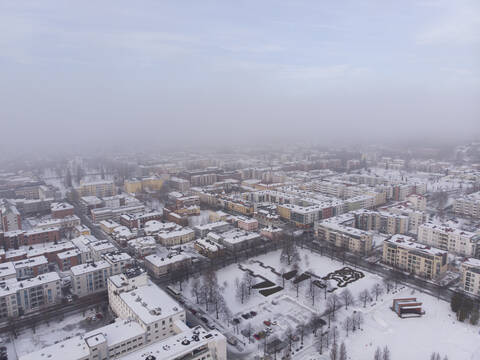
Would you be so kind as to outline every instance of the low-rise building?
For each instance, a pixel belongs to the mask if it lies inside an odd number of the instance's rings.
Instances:
[[[197,239],[194,243],[195,250],[199,252],[200,254],[205,256],[209,258],[213,258],[221,256],[224,254],[224,246],[223,246],[216,242],[208,238],[200,238],[202,239]]]
[[[149,273],[153,276],[158,278],[178,269],[189,265],[192,260],[192,256],[182,253],[177,254],[169,254],[165,256],[161,256],[154,254],[145,257],[145,265]]]
[[[214,222],[201,225],[194,226],[195,236],[198,238],[202,238],[206,236],[209,232],[223,232],[229,229],[230,225],[225,221],[216,221],[218,222]]]
[[[246,231],[254,231],[258,230],[258,222],[256,219],[252,218],[238,216],[237,219],[237,227]]]
[[[55,202],[50,204],[50,206],[52,218],[58,219],[63,218],[67,216],[71,216],[74,215],[74,207],[71,205],[65,202]]]
[[[144,237],[136,238],[128,241],[127,246],[129,251],[134,254],[135,257],[141,259],[148,255],[156,253],[157,246],[155,238],[151,236],[146,236]]]
[[[192,229],[188,228],[181,228],[177,229],[167,232],[162,232],[157,234],[157,238],[160,243],[165,246],[173,246],[183,244],[191,241],[195,239],[195,233]]]
[[[447,252],[443,250],[428,246],[415,242],[413,238],[405,235],[396,234],[383,242],[383,262],[394,267],[428,279],[433,279],[444,273],[447,269]]]

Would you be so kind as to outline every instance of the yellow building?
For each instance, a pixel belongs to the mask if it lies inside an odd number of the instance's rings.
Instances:
[[[291,211],[289,207],[284,205],[277,205],[277,209],[278,215],[282,218],[286,220],[290,220],[291,218]]]
[[[134,180],[125,180],[124,185],[125,191],[128,193],[137,193],[142,191],[142,181],[137,179],[132,179]]]
[[[125,191],[129,193],[138,193],[146,190],[155,191],[160,190],[163,186],[165,179],[157,177],[149,177],[147,178],[139,179],[125,180],[124,185]]]
[[[394,267],[423,277],[427,279],[433,279],[447,270],[447,252],[443,250],[437,249],[414,242],[414,239],[408,236],[397,234],[388,239],[383,242],[383,262]]]

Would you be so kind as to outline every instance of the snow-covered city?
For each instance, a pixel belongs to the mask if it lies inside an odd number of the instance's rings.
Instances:
[[[268,0],[160,0],[128,1],[0,0],[0,360],[480,360],[480,2],[476,0],[364,0],[360,1]]]

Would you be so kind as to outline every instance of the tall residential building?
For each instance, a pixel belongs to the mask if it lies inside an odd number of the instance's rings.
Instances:
[[[461,230],[453,227],[431,223],[426,223],[419,226],[418,231],[418,241],[425,244],[429,245],[460,255],[472,257],[476,257],[479,252],[480,234]]]
[[[394,267],[423,277],[429,279],[433,279],[445,272],[447,269],[447,252],[443,250],[438,249],[415,242],[412,237],[396,234],[383,242],[383,262]]]
[[[453,206],[453,211],[457,214],[469,216],[475,218],[480,218],[480,191],[472,194],[455,199]]]
[[[116,195],[116,188],[113,181],[107,180],[98,180],[100,181],[86,182],[82,182],[79,187],[75,189],[81,197],[86,196],[107,197]]]
[[[463,262],[461,266],[462,276],[462,284],[463,290],[474,295],[480,296],[480,260],[478,259],[470,258]]]

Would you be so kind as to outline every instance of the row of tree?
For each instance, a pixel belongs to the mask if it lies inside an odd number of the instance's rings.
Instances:
[[[462,322],[468,319],[472,325],[477,325],[479,321],[480,314],[479,313],[479,304],[471,298],[463,294],[459,293],[455,293],[451,299],[451,310],[456,313],[457,319]]]

